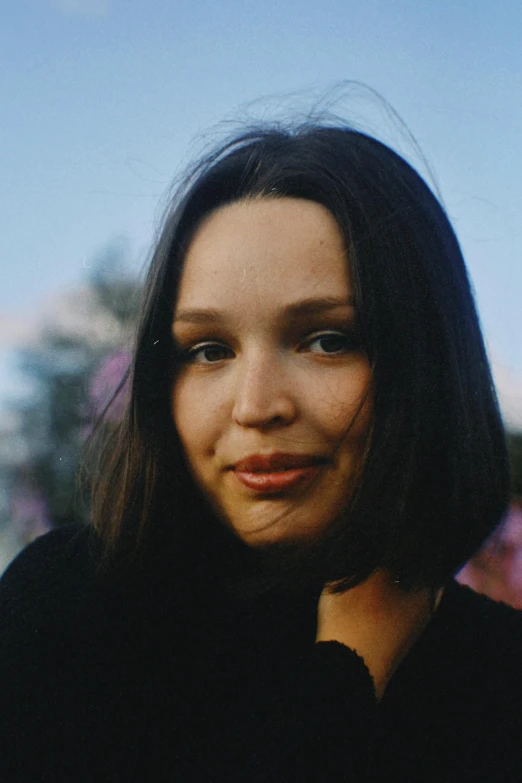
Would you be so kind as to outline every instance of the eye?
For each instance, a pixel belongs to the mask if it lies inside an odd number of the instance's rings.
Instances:
[[[345,354],[353,350],[356,346],[356,342],[353,335],[348,335],[342,332],[332,331],[327,331],[320,333],[313,335],[307,340],[306,347],[313,353],[328,355],[340,355]]]
[[[218,362],[233,357],[231,349],[218,343],[209,342],[197,345],[185,351],[182,358],[186,361],[193,364],[209,364]]]

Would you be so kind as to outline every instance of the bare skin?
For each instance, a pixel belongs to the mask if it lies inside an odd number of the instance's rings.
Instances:
[[[414,643],[419,637],[431,619],[433,598],[432,591],[426,588],[415,592],[407,592],[393,582],[392,578],[384,571],[377,571],[363,583],[341,594],[332,593],[330,587],[326,586],[321,595],[318,606],[318,620],[316,641],[338,641],[356,652],[366,663],[374,682],[377,698],[381,699],[394,673]]]

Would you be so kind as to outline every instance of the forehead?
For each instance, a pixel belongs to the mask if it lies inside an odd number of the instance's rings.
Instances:
[[[290,198],[259,198],[227,205],[212,213],[204,220],[195,234],[186,254],[178,294],[177,307],[243,306],[267,308],[284,300],[295,300],[301,298],[336,296],[350,297],[351,291],[345,248],[339,226],[329,211],[321,205],[307,200]]]

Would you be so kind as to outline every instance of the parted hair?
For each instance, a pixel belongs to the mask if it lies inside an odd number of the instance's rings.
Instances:
[[[321,581],[339,580],[341,588],[356,584],[377,568],[385,568],[407,586],[440,585],[465,562],[500,521],[507,505],[509,477],[503,426],[468,275],[458,241],[442,205],[415,169],[392,149],[371,136],[340,124],[309,122],[291,128],[278,126],[248,129],[222,145],[192,168],[172,198],[152,259],[145,286],[130,375],[129,401],[124,417],[105,442],[92,491],[92,521],[108,552],[139,550],[168,539],[170,550],[181,557],[186,536],[212,514],[194,486],[172,421],[170,399],[178,362],[170,328],[185,253],[195,231],[207,214],[226,204],[253,197],[309,199],[326,207],[336,219],[344,238],[359,327],[372,371],[373,418],[356,487],[352,488],[343,521],[332,529],[307,565]]]

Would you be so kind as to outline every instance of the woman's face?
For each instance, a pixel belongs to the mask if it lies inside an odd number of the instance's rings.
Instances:
[[[172,415],[193,477],[222,520],[246,543],[253,546],[312,539],[321,534],[347,505],[352,480],[361,458],[371,414],[370,367],[358,336],[345,248],[338,224],[326,208],[314,202],[290,198],[261,198],[224,206],[203,220],[186,254],[173,321],[173,334],[182,358],[172,392]]]

